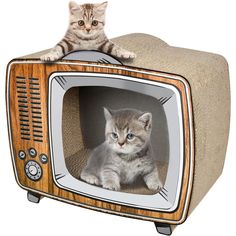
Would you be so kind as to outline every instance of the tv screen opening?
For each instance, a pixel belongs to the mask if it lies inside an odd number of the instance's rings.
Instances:
[[[184,160],[183,153],[183,126],[181,101],[179,92],[174,86],[158,82],[139,79],[133,77],[101,74],[87,73],[56,73],[51,76],[49,82],[49,122],[51,153],[54,181],[59,187],[82,195],[130,206],[169,212],[175,210],[178,204],[182,181]],[[161,188],[158,188],[158,181],[160,181]]]

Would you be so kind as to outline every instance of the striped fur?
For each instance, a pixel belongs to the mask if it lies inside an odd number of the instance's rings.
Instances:
[[[69,9],[70,7],[70,22],[69,27],[63,39],[48,53],[42,56],[41,59],[43,61],[55,61],[61,58],[67,54],[74,51],[79,50],[98,50],[102,52],[107,53],[115,57],[122,59],[131,59],[135,58],[135,54],[124,49],[115,44],[107,38],[104,31],[105,19],[105,11],[107,6],[107,2],[99,4],[87,4],[79,5],[74,2],[70,2]]]

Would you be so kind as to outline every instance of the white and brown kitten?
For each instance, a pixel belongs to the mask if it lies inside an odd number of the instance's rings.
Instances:
[[[133,59],[136,55],[132,52],[130,52],[118,46],[108,39],[104,32],[105,18],[105,11],[107,6],[107,2],[99,4],[87,4],[79,5],[74,2],[70,2],[69,6],[70,12],[70,22],[69,27],[63,39],[48,53],[42,56],[41,59],[43,61],[55,61],[61,58],[70,52],[78,50],[97,50],[114,56],[118,58],[125,59]]]
[[[159,178],[158,171],[153,157],[151,144],[150,140],[150,136],[152,128],[152,114],[148,112],[142,112],[138,110],[129,109],[111,110],[104,108],[104,113],[106,121],[105,135],[106,139],[105,142],[100,145],[93,150],[89,158],[86,166],[82,171],[80,177],[83,180],[88,183],[96,185],[100,185],[104,188],[112,190],[120,190],[120,184],[131,184],[136,180],[138,176],[142,177],[147,186],[151,190],[159,190],[162,188],[162,184]]]

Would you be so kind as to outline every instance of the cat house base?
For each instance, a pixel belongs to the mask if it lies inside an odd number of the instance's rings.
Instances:
[[[215,54],[173,47],[153,36],[141,34],[132,34],[113,39],[115,43],[137,54],[137,58],[132,61],[119,61],[103,53],[92,51],[80,51],[72,53],[55,63],[45,63],[38,60],[45,51],[12,60],[8,65],[6,91],[8,125],[13,167],[17,183],[28,192],[28,200],[37,204],[43,196],[100,211],[154,222],[158,233],[170,235],[174,227],[184,222],[221,174],[224,163],[229,131],[230,95],[228,64],[223,57]],[[85,165],[92,150],[104,141],[104,129],[105,123],[103,107],[109,107],[115,109],[130,108],[152,112],[153,124],[151,139],[155,160],[163,185],[162,191],[150,191],[141,179],[130,185],[122,185],[120,191],[112,191],[85,182],[80,179],[80,174]]]

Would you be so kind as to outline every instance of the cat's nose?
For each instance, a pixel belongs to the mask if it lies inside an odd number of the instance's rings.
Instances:
[[[118,142],[118,144],[122,147],[124,144],[124,142]]]
[[[91,29],[90,28],[86,28],[86,31],[89,33]]]

